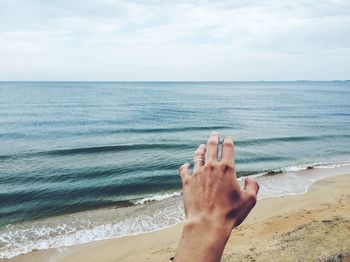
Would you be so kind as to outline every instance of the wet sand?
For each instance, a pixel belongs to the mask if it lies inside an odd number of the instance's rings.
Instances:
[[[349,261],[350,249],[350,173],[320,180],[311,186],[307,193],[301,195],[285,196],[260,200],[246,221],[238,228],[233,231],[224,252],[222,261]],[[11,261],[145,261],[167,261],[174,256],[182,225],[180,224],[172,227],[154,232],[108,240],[99,241],[87,244],[70,247],[36,251],[11,259]]]

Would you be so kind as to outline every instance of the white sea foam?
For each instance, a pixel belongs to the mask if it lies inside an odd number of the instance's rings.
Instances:
[[[124,213],[125,217],[121,214],[119,209],[109,209],[78,213],[59,218],[43,220],[32,223],[24,223],[21,225],[9,225],[0,231],[0,259],[9,258],[35,250],[45,249],[57,247],[63,247],[86,243],[99,240],[119,237],[153,231],[168,227],[176,224],[184,220],[184,214],[181,198],[173,199],[166,205],[159,202],[150,207],[143,206],[141,207],[129,207]]]
[[[136,204],[144,204],[149,202],[165,200],[166,199],[178,196],[182,195],[181,194],[181,192],[174,192],[172,193],[168,193],[157,195],[156,195],[149,197],[144,198],[140,200],[136,201]]]
[[[257,177],[272,174],[287,173],[292,172],[296,172],[309,169],[329,169],[343,167],[350,166],[350,162],[348,161],[342,161],[344,162],[330,163],[321,162],[302,164],[284,167],[283,168],[262,172],[252,175],[250,176],[253,177]]]
[[[9,258],[35,250],[45,249],[57,247],[65,247],[99,240],[119,237],[153,231],[174,225],[184,220],[184,216],[182,200],[180,192],[175,192],[148,197],[137,201],[135,206],[115,209],[115,208],[104,209],[89,211],[14,225],[8,225],[0,229],[0,259]],[[329,176],[342,174],[349,171],[350,162],[343,162],[341,163],[319,163],[298,165],[275,170],[267,175],[267,172],[258,174],[253,176],[260,183],[259,199],[284,195],[300,194],[305,193],[310,185],[319,179]],[[243,184],[244,179],[240,178],[239,181]]]

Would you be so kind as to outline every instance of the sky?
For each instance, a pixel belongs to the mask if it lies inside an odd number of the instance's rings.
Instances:
[[[248,0],[244,1],[144,0],[119,1],[112,0],[0,0],[0,80],[38,80],[135,81],[244,81],[267,80],[341,80],[350,79],[350,0],[300,0],[278,1]]]

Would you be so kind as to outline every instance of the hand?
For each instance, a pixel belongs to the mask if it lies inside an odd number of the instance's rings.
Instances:
[[[219,261],[232,229],[242,223],[256,203],[259,186],[253,179],[245,178],[245,185],[243,191],[239,185],[236,176],[234,158],[234,145],[231,137],[225,137],[222,147],[221,162],[218,158],[219,135],[215,131],[209,138],[207,145],[200,145],[195,153],[194,160],[195,163],[192,175],[190,174],[189,169],[190,165],[186,163],[178,169],[182,180],[184,206],[187,219],[185,223],[181,240],[175,257],[176,261]]]

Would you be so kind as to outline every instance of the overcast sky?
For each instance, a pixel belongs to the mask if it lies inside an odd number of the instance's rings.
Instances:
[[[87,0],[0,0],[0,80],[252,80],[288,80],[307,79],[316,80],[350,79],[350,1],[309,0],[241,1],[145,0],[139,1]]]

